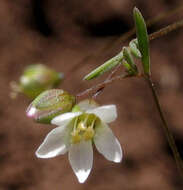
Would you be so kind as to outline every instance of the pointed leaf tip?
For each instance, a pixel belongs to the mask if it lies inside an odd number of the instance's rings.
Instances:
[[[140,51],[142,55],[142,58],[141,58],[143,66],[144,72],[144,74],[149,75],[150,75],[150,60],[149,43],[149,39],[148,35],[145,21],[141,13],[138,8],[135,7],[133,11],[133,14],[136,28],[136,32],[139,48]]]

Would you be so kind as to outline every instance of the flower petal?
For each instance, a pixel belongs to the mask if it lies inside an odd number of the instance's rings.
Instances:
[[[101,106],[94,109],[88,110],[87,113],[92,113],[96,115],[103,121],[106,123],[109,123],[113,121],[117,118],[117,113],[116,106],[114,105],[107,105],[105,106]]]
[[[51,123],[57,125],[61,126],[62,125],[67,125],[73,118],[78,116],[82,114],[82,112],[75,112],[71,113],[73,112],[67,112],[69,113],[65,113],[55,117],[55,118],[52,119]]]
[[[89,109],[93,109],[97,107],[98,107],[98,105],[94,100],[90,99],[85,99],[87,100],[84,100],[78,103],[78,105],[82,111],[87,111]]]
[[[47,135],[43,142],[37,150],[36,152],[36,156],[40,158],[49,158],[54,157],[61,154],[65,154],[67,151],[67,144],[66,139],[68,136],[68,131],[67,126],[62,126],[54,129]]]
[[[91,170],[93,163],[93,152],[92,145],[91,141],[81,141],[80,143],[74,144],[69,148],[69,160],[72,168],[80,183],[84,183],[88,176]]]
[[[96,127],[96,133],[94,137],[94,142],[98,151],[107,159],[114,162],[121,162],[122,157],[122,153],[121,146],[119,142],[115,136],[114,135],[112,131],[107,125],[103,123],[101,126]]]

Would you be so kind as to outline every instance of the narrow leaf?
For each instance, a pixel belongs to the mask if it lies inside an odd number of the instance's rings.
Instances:
[[[138,9],[136,8],[134,8],[133,15],[134,15],[134,19],[136,27],[136,33],[138,41],[139,49],[142,55],[142,58],[141,58],[143,66],[144,72],[145,74],[149,75],[150,73],[150,61],[149,44],[149,40],[147,31],[146,24],[142,15]]]
[[[84,80],[90,80],[95,78],[110,70],[119,64],[120,64],[123,58],[123,53],[121,52],[114,57],[107,61],[103,64],[94,70],[84,77]]]

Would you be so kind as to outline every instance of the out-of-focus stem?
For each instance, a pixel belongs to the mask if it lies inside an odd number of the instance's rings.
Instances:
[[[174,24],[171,24],[161,29],[160,30],[149,35],[149,40],[152,40],[158,38],[167,34],[177,29],[182,27],[183,25],[183,19],[182,19],[178,21],[173,23]]]

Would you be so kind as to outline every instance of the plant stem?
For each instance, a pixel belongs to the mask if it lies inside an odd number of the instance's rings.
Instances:
[[[84,91],[77,94],[76,97],[79,97],[77,98],[81,97],[83,98],[85,96],[89,96],[91,94],[96,93],[104,88],[105,86],[110,84],[116,81],[118,81],[129,77],[131,77],[125,74],[124,75],[120,75],[107,79],[104,81],[85,90]]]
[[[146,76],[144,77],[150,88],[153,96],[153,98],[155,102],[157,109],[159,113],[159,115],[163,124],[162,126],[166,136],[168,142],[174,157],[177,167],[178,170],[182,179],[183,179],[183,162],[176,146],[174,138],[169,128],[166,120],[162,111],[161,105],[160,105],[158,97],[156,91],[154,87],[154,85],[150,77],[148,76]]]
[[[152,40],[158,38],[167,34],[172,31],[177,29],[183,26],[183,19],[182,19],[178,21],[163,28],[158,31],[153,33],[149,35],[149,39]]]

